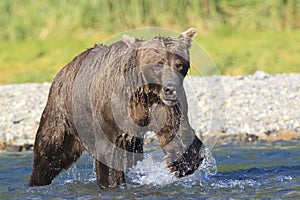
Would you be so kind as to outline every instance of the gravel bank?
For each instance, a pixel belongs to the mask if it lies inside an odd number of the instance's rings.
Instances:
[[[249,141],[264,140],[272,141],[277,140],[287,140],[295,138],[300,138],[300,74],[283,74],[269,75],[258,70],[255,74],[244,76],[233,76],[194,78],[191,82],[194,88],[194,92],[192,96],[197,96],[198,100],[196,103],[191,103],[190,111],[193,116],[193,126],[203,137],[208,134],[211,126],[211,109],[215,104],[215,99],[219,96],[211,93],[211,88],[214,87],[214,82],[223,83],[214,90],[223,90],[225,101],[218,105],[224,109],[224,117],[221,121],[221,131],[210,133],[218,136],[218,142],[224,142],[241,141],[245,142]],[[17,151],[31,149],[33,145],[36,131],[42,111],[45,106],[50,85],[48,82],[43,84],[32,84],[4,85],[0,86],[0,148],[6,148],[6,150]]]

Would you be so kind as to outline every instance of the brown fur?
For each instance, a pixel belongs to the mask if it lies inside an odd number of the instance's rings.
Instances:
[[[98,45],[82,53],[60,71],[53,81],[50,91],[47,104],[43,112],[37,133],[34,148],[34,163],[29,185],[34,186],[47,185],[64,169],[68,169],[79,157],[83,150],[87,149],[95,157],[97,180],[100,188],[114,187],[125,182],[123,171],[142,159],[143,147],[143,139],[140,133],[147,130],[152,130],[156,132],[159,143],[166,154],[167,165],[174,175],[181,177],[194,172],[198,167],[202,160],[199,153],[202,145],[189,124],[187,116],[187,105],[183,85],[183,80],[189,68],[189,56],[188,49],[195,34],[195,29],[191,29],[181,34],[179,38],[158,37],[147,40],[138,40],[129,36],[124,36],[125,42],[120,41],[108,46]],[[113,108],[118,111],[124,109],[125,115],[137,125],[133,127],[125,119],[125,130],[119,127],[116,117],[123,117],[120,113],[114,113]],[[123,103],[113,104],[114,92],[123,95],[128,94],[128,88],[131,93],[129,104]],[[108,166],[101,159],[102,153],[106,155],[103,159],[110,160],[118,166],[122,164],[120,160],[126,155],[126,167],[122,170]],[[106,138],[124,152],[106,148],[106,142],[101,146],[99,142],[103,142]],[[79,108],[88,114],[75,118],[74,102],[78,102]],[[93,118],[96,118],[101,130],[95,132]],[[120,79],[125,76],[125,85],[120,84]],[[89,138],[94,138],[92,146],[88,143]],[[86,103],[91,99],[92,104]],[[165,120],[165,124],[158,124]],[[107,155],[106,151],[113,151]]]

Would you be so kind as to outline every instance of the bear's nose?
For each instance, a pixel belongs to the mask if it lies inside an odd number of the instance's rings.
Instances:
[[[176,95],[176,89],[175,85],[171,84],[168,84],[164,86],[164,93],[167,99],[172,100],[176,100],[177,96]]]

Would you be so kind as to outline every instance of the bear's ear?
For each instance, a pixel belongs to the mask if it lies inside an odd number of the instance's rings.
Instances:
[[[189,28],[189,29],[182,33],[181,34],[179,37],[179,39],[183,40],[189,49],[191,46],[191,44],[193,40],[197,33],[197,29],[195,28]]]
[[[136,40],[138,40],[134,37],[124,34],[125,35],[122,35],[123,38],[126,44],[130,47],[134,47],[136,44]]]

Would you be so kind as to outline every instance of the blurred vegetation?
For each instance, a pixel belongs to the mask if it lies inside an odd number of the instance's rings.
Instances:
[[[208,52],[216,63],[221,73],[231,75],[252,73],[256,70],[261,70],[271,73],[277,73],[300,72],[300,0],[232,0],[228,1],[222,0],[139,0],[129,0],[125,1],[113,0],[91,1],[79,0],[50,0],[46,1],[24,0],[0,0],[0,83],[11,83],[51,81],[55,74],[76,55],[85,49],[110,37],[115,34],[129,29],[153,26],[167,28],[182,31],[189,27],[196,27],[199,33],[196,39]]]

